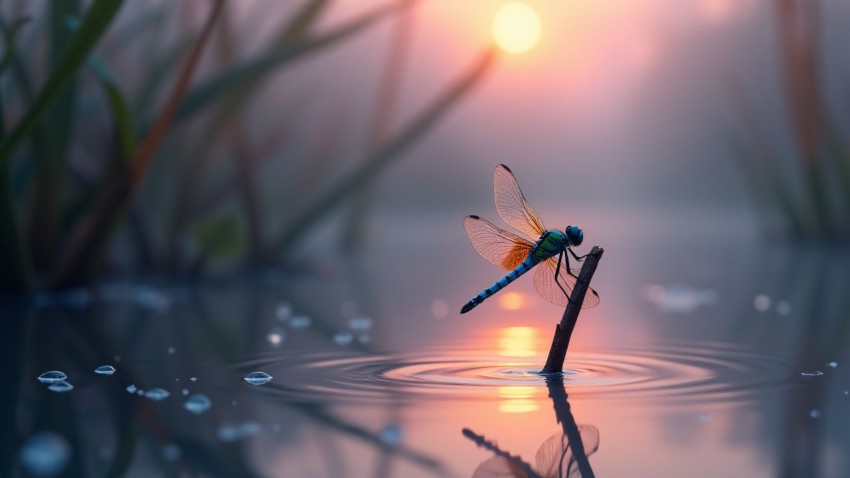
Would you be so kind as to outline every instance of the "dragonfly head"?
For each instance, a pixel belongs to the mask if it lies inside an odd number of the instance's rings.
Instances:
[[[569,242],[569,246],[579,246],[583,241],[583,233],[581,229],[576,226],[571,225],[566,228],[565,232]]]

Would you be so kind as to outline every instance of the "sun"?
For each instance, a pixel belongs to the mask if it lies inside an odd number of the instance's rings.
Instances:
[[[498,45],[505,51],[516,54],[525,53],[534,47],[539,40],[541,33],[541,25],[539,15],[528,5],[521,2],[511,2],[502,6],[495,15],[492,26],[493,34]]]

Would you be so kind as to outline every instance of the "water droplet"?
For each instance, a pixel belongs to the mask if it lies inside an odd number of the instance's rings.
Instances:
[[[93,371],[97,374],[104,375],[112,375],[114,374],[116,370],[113,366],[109,365],[101,365]]]
[[[169,346],[167,350],[168,354],[172,355],[176,353],[176,348],[172,346],[170,348]]]
[[[249,421],[234,425],[222,425],[217,430],[218,439],[224,442],[232,442],[244,439],[258,434],[263,429],[258,423]]]
[[[368,330],[372,328],[373,322],[371,318],[360,316],[354,317],[348,320],[348,325],[350,329],[358,331],[363,331]]]
[[[843,392],[845,396],[850,396],[850,390],[844,390],[844,392]]]
[[[247,374],[243,379],[250,384],[255,385],[262,385],[269,382],[273,377],[266,373],[261,371],[257,371]]]
[[[187,396],[189,394],[189,390],[184,388],[184,389],[181,390],[181,392],[183,396]]]
[[[790,314],[791,310],[791,306],[790,302],[786,301],[779,301],[776,305],[776,312],[780,315],[786,315]]]
[[[294,315],[289,321],[289,325],[294,329],[305,329],[309,327],[312,323],[312,319],[308,316],[304,315]]]
[[[379,433],[379,440],[386,445],[390,446],[394,446],[398,445],[403,437],[403,431],[401,427],[393,424],[389,424],[384,427]]]
[[[353,335],[348,332],[339,332],[333,336],[333,341],[338,345],[346,345],[350,344],[353,340]]]
[[[277,307],[276,312],[276,316],[278,320],[284,321],[290,318],[292,315],[293,310],[291,305],[286,302],[281,302]]]
[[[62,393],[68,392],[74,389],[73,385],[67,382],[56,382],[47,387],[53,392]]]
[[[827,363],[827,367],[833,369],[837,368],[838,364],[837,362],[833,361]]]
[[[199,415],[205,412],[211,408],[211,403],[210,399],[206,396],[202,394],[195,394],[188,398],[188,400],[184,403],[183,407],[188,411],[194,414]]]
[[[136,386],[133,384],[130,385],[126,387],[127,392],[131,393],[131,394],[136,392],[138,390]]]
[[[822,414],[820,410],[816,409],[812,409],[809,414],[812,419],[818,419]]]
[[[266,336],[266,340],[275,348],[280,347],[283,343],[285,339],[285,331],[281,327],[277,326],[273,326],[268,332]]]
[[[770,308],[771,300],[768,295],[762,294],[758,294],[754,299],[753,303],[756,310],[760,312],[765,312]]]
[[[825,374],[821,371],[807,371],[805,372],[801,372],[801,376],[806,377],[819,377]]]
[[[159,401],[163,400],[169,396],[170,396],[170,392],[160,388],[153,388],[144,393],[145,397],[154,401]]]
[[[42,374],[37,378],[40,382],[49,384],[63,381],[67,379],[66,374],[60,371],[55,370],[53,371],[49,371]]]
[[[448,302],[439,299],[432,302],[430,308],[431,313],[435,318],[439,319],[443,319],[447,316],[448,312]]]
[[[193,377],[190,378],[190,381],[195,382],[199,381],[198,380],[198,378],[193,376]]]
[[[169,462],[174,462],[180,459],[182,455],[182,451],[177,445],[173,444],[167,444],[161,448],[161,455],[164,461]]]
[[[52,432],[40,432],[28,438],[19,451],[19,460],[23,468],[31,475],[45,477],[58,475],[63,470],[71,455],[71,448],[67,441],[61,436]]]

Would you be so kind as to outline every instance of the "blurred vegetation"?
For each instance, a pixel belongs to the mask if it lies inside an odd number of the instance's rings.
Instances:
[[[792,240],[846,241],[850,236],[850,143],[847,131],[842,131],[826,99],[825,84],[825,66],[822,59],[825,54],[823,23],[824,5],[820,0],[773,0],[772,5],[776,21],[776,48],[780,65],[780,80],[784,89],[783,106],[788,113],[787,122],[793,149],[790,154],[776,144],[779,133],[767,129],[756,107],[740,91],[735,100],[746,126],[745,137],[735,142],[733,152],[766,222],[765,226],[771,237]]]
[[[274,31],[250,36],[264,40],[259,47],[243,40],[250,23],[239,20],[235,1],[126,3],[114,0],[64,0],[47,2],[17,2],[0,9],[4,48],[0,65],[0,102],[3,132],[0,144],[0,290],[11,292],[37,288],[62,289],[86,285],[104,273],[162,272],[192,278],[216,262],[231,266],[281,263],[305,232],[360,191],[433,126],[470,89],[492,61],[489,52],[445,87],[419,115],[393,129],[387,125],[398,81],[393,75],[405,52],[393,49],[382,83],[392,85],[392,95],[377,102],[371,147],[359,158],[340,158],[341,128],[336,117],[304,138],[291,132],[293,120],[305,107],[276,107],[271,115],[258,98],[268,80],[302,60],[343,44],[386,19],[411,12],[418,0],[389,0],[330,27],[319,28],[320,21],[334,3],[330,0],[306,0],[283,9]],[[276,182],[266,178],[271,171],[286,171]],[[268,15],[267,9],[255,8],[249,15]],[[353,218],[362,219],[362,209]]]

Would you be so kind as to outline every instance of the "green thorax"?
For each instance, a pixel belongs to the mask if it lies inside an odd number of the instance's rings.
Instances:
[[[533,256],[538,260],[544,260],[559,254],[568,244],[568,240],[566,236],[563,232],[555,230],[549,230],[541,236],[537,243],[531,251]]]

